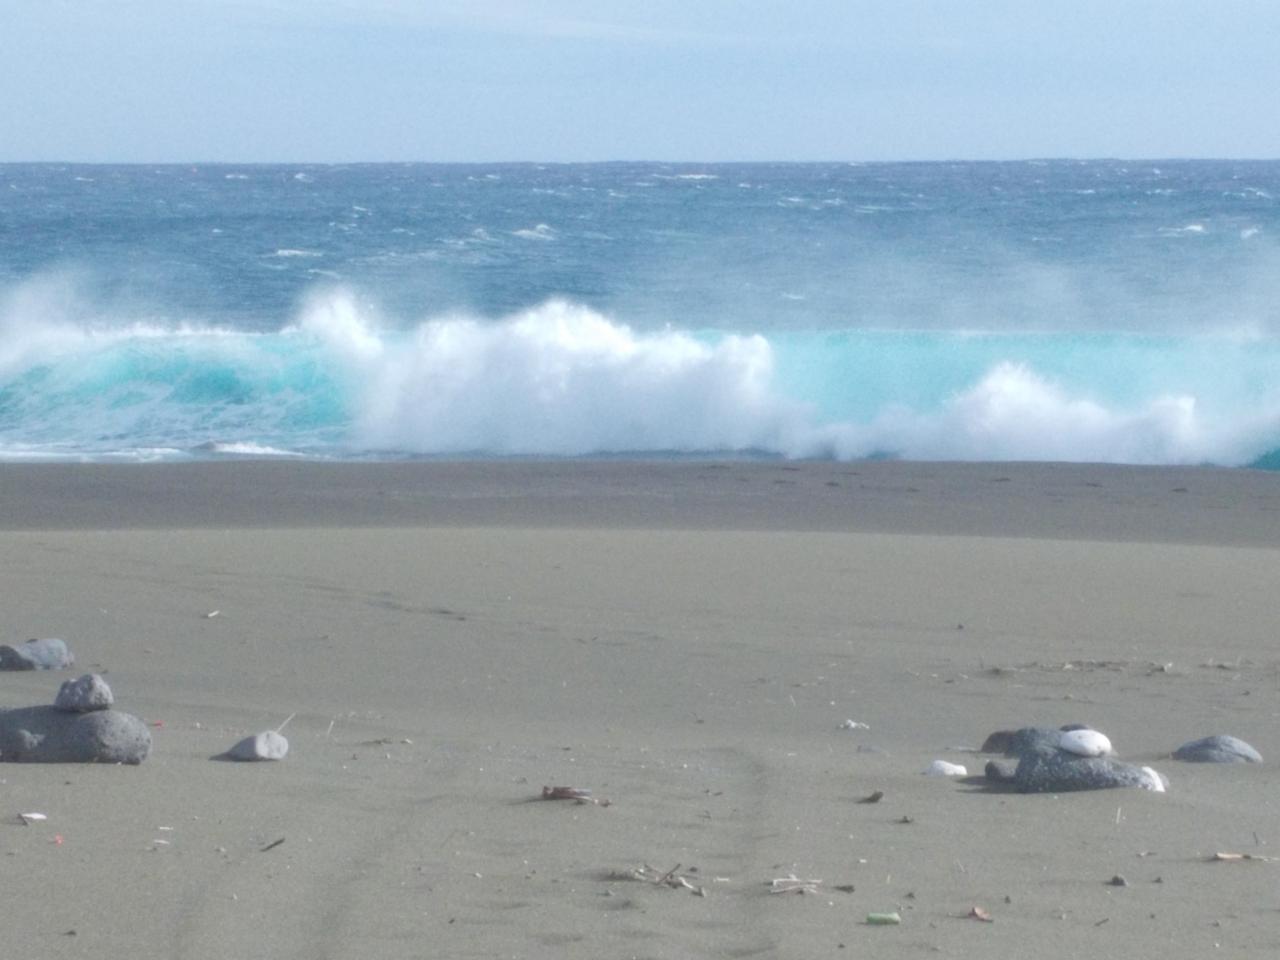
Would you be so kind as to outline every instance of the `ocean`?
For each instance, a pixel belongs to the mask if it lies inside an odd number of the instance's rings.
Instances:
[[[1280,467],[1280,162],[1095,160],[992,163],[144,166],[0,165],[0,460],[166,461],[242,456],[361,460],[455,457],[703,457],[1069,461]]]

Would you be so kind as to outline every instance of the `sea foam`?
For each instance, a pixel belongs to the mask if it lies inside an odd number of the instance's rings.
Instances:
[[[640,334],[583,306],[557,300],[493,323],[466,316],[434,319],[401,331],[374,330],[345,293],[312,305],[298,329],[319,338],[347,368],[353,404],[352,440],[364,448],[438,454],[559,455],[669,451],[780,450],[797,421],[799,409],[771,390],[772,352],[760,336],[727,336],[710,343],[676,330]]]
[[[413,320],[387,316],[353,289],[319,290],[286,327],[254,333],[209,324],[145,322],[87,307],[55,281],[21,285],[0,301],[0,457],[155,458],[158,451],[190,451],[192,455],[305,455],[322,457],[432,455],[552,456],[749,454],[788,457],[1028,460],[1247,464],[1280,448],[1280,351],[1269,340],[848,331],[765,335],[667,328],[636,328],[589,306],[560,299],[498,318],[459,313]]]

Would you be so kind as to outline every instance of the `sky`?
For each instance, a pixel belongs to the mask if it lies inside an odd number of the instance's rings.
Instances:
[[[1280,157],[1280,2],[1265,0],[515,0],[0,0],[0,161],[109,162],[604,161],[608,160],[747,161],[1010,159],[1041,157]]]

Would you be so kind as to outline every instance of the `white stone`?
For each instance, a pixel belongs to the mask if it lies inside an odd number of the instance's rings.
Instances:
[[[1095,730],[1089,729],[1077,729],[1064,732],[1060,735],[1059,744],[1060,748],[1074,754],[1087,757],[1109,756],[1113,752],[1111,743],[1105,735]]]
[[[281,760],[287,755],[289,747],[288,740],[276,730],[268,730],[241,740],[228,750],[225,755],[229,759],[240,761],[254,761]]]
[[[924,772],[926,775],[937,776],[967,776],[967,770],[965,766],[948,762],[943,760],[934,760]]]

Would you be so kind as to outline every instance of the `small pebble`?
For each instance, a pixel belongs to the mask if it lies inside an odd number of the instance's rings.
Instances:
[[[1112,877],[1108,884],[1115,887],[1126,887],[1129,885],[1127,880],[1121,875],[1117,874]]]
[[[268,730],[241,740],[228,750],[224,756],[229,759],[239,761],[256,761],[281,760],[287,755],[289,746],[287,738],[275,730]]]

